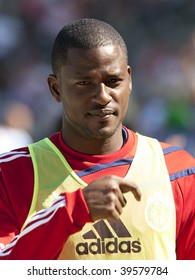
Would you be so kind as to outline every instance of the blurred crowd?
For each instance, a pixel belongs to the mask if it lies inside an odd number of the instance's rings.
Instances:
[[[166,141],[185,148],[195,156],[195,27],[194,23],[195,13],[195,0],[189,0],[96,0],[8,0],[0,0],[0,63],[1,67],[0,74],[0,153],[13,148],[31,143],[59,130],[61,122],[61,105],[56,103],[50,95],[47,83],[47,75],[51,73],[50,54],[53,41],[57,33],[64,24],[82,17],[92,17],[106,21],[115,27],[123,36],[127,44],[129,55],[129,63],[132,67],[133,87],[133,92],[130,98],[129,112],[124,123],[129,127],[143,134],[157,138],[162,141]]]

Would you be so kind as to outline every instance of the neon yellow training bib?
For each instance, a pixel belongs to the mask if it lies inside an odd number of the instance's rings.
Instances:
[[[115,221],[101,220],[94,223],[87,223],[80,232],[71,235],[64,246],[58,259],[98,260],[96,259],[105,260],[123,259],[136,260],[155,260],[176,259],[175,249],[176,227],[175,206],[172,189],[161,146],[157,140],[138,134],[138,144],[136,153],[130,168],[125,178],[135,182],[140,187],[142,194],[142,199],[138,202],[130,192],[125,194],[127,203],[119,220]],[[69,165],[61,153],[49,139],[46,138],[29,146],[34,168],[35,184],[31,208],[28,217],[41,209],[49,207],[58,195],[63,192],[72,192],[80,188],[84,188],[87,184],[78,177]]]

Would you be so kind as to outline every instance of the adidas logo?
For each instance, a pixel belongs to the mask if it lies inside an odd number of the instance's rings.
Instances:
[[[99,254],[103,254],[110,253],[108,254],[121,253],[139,253],[141,250],[141,244],[139,240],[133,240],[131,235],[121,220],[115,221],[106,221],[101,220],[93,225],[93,229],[86,233],[82,237],[87,241],[76,244],[76,251],[78,255],[84,255],[92,254],[94,255]]]

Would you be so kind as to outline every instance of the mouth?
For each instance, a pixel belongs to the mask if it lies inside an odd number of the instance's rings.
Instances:
[[[115,115],[115,111],[114,110],[109,108],[110,109],[104,108],[106,109],[94,110],[93,110],[89,112],[88,113],[89,116],[94,118],[102,120],[106,120],[109,119]]]

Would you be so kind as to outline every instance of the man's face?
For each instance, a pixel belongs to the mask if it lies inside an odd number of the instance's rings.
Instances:
[[[82,137],[104,139],[114,135],[117,130],[121,128],[122,122],[126,114],[128,107],[128,102],[129,94],[131,91],[131,83],[130,68],[127,64],[126,57],[119,46],[106,46],[92,49],[81,49],[77,48],[73,49],[69,49],[67,56],[66,64],[60,69],[56,79],[58,86],[57,86],[60,98],[63,104],[63,109],[64,113],[63,120],[63,128],[65,132],[69,132],[76,137],[77,136],[82,135]]]

